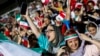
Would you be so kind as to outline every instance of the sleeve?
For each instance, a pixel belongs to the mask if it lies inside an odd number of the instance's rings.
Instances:
[[[99,56],[100,54],[100,52],[98,48],[94,45],[86,45],[85,47],[85,51],[84,56]]]
[[[67,29],[70,30],[70,20],[63,20],[62,22],[66,25]]]
[[[42,48],[46,50],[48,50],[48,48],[49,42],[47,38],[44,34],[40,34],[40,36],[38,38],[38,43],[41,49]]]
[[[100,36],[99,38],[100,34],[100,28],[97,33],[93,38],[94,39],[100,41]]]

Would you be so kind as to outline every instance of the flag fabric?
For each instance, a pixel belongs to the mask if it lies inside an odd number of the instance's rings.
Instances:
[[[78,36],[78,34],[70,34],[72,35],[68,35],[64,37],[65,39],[65,41],[71,39],[79,37]]]
[[[23,38],[22,36],[22,43],[21,44],[26,47],[30,46],[29,45],[28,38],[24,36]]]
[[[42,15],[38,17],[36,17],[34,18],[34,22],[33,23],[39,28],[41,28],[43,24],[43,15]]]
[[[0,40],[9,40],[1,31],[0,33]]]
[[[44,5],[46,5],[50,2],[52,1],[50,0],[41,0]]]
[[[75,8],[81,9],[82,5],[82,3],[76,3]]]
[[[21,21],[20,19],[19,24],[19,25],[27,29],[29,28],[29,26],[28,22],[24,21]]]
[[[57,17],[56,15],[56,20],[59,21],[63,21],[65,18],[66,14],[62,11],[60,11],[58,15]]]
[[[76,0],[71,0],[70,4],[71,8],[71,10],[74,10],[75,8],[75,6],[77,2]]]
[[[9,40],[4,34],[0,32],[0,56],[41,56],[41,54],[27,48],[23,46],[19,45],[14,42]]]
[[[20,21],[21,19],[21,14],[19,13],[18,15],[17,13],[15,17],[17,21]]]
[[[29,28],[29,25],[27,21],[22,20],[21,14],[16,14],[16,19],[18,23],[19,21],[19,25],[27,29]]]
[[[0,41],[0,53],[4,56],[40,56],[42,55],[29,49],[22,46],[21,46],[9,41]]]

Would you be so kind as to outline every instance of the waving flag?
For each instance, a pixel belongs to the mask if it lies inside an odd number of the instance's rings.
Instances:
[[[44,5],[46,5],[50,2],[52,1],[50,0],[41,0]]]
[[[29,25],[27,21],[22,20],[21,14],[17,14],[16,17],[16,19],[19,23],[19,25],[27,29],[29,28]]]
[[[56,20],[59,21],[63,21],[65,18],[66,14],[62,11],[60,11],[58,15],[57,17],[56,15]]]
[[[19,24],[21,26],[27,29],[29,28],[29,26],[28,22],[24,21],[20,21]]]
[[[7,37],[1,33],[0,34],[0,56],[41,56],[41,54],[36,52],[24,47],[13,42],[7,39]],[[3,37],[4,37],[4,38],[3,39]]]
[[[1,51],[2,55],[7,56],[40,56],[40,54],[33,51],[22,46],[16,44],[9,41],[1,41],[0,46],[0,53]]]

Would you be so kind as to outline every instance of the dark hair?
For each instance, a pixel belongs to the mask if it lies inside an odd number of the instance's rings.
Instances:
[[[100,3],[100,1],[98,0],[97,5],[98,7]]]
[[[62,48],[62,49],[66,50],[60,54],[60,56],[64,56],[67,55],[67,56],[71,54],[67,51],[70,50],[66,47]]]
[[[61,1],[57,1],[62,4],[64,3]]]
[[[66,34],[66,36],[73,34],[77,34],[75,30],[73,28],[69,30]],[[67,43],[68,40],[66,40],[66,44],[65,45],[67,46],[69,54],[70,53],[72,52],[70,48]],[[80,47],[82,42],[80,38],[79,37],[77,38],[79,42],[79,46],[77,47]]]
[[[78,8],[76,8],[73,10],[79,12],[81,10]]]
[[[42,13],[40,12],[42,11],[38,10],[35,12],[38,13],[40,15]]]
[[[97,28],[96,24],[92,23],[90,23],[85,27],[87,27],[87,31],[89,27],[93,27]]]
[[[68,39],[66,42],[67,49],[68,47],[68,52],[71,53],[73,52],[71,50],[67,43]],[[77,38],[79,42],[79,46],[77,47],[80,47],[82,42],[80,38],[79,37]]]
[[[64,40],[63,35],[61,33],[60,28],[54,25],[49,24],[44,30],[45,31],[46,30],[48,26],[52,26],[54,30],[55,34],[55,39],[53,41],[55,40],[55,43],[50,42],[49,49],[48,47],[48,52],[52,53],[53,49],[53,47],[57,47],[60,46],[61,42],[65,41]]]
[[[94,1],[88,1],[87,4],[92,3],[94,5],[95,5]]]
[[[34,48],[32,47],[36,48],[34,47],[39,47],[39,46],[37,42],[38,41],[35,35],[33,34],[31,34],[28,38],[30,46],[30,48]]]
[[[61,35],[60,27],[54,26],[56,25],[51,25],[54,29],[55,33],[55,37],[56,43],[53,45],[57,46],[61,43],[60,42],[64,41],[62,40],[64,39],[62,33]]]

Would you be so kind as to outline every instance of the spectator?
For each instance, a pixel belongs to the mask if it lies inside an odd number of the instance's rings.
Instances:
[[[88,31],[90,35],[93,39],[100,40],[99,35],[100,35],[99,31],[100,33],[100,30],[98,26],[98,25],[93,22],[90,22],[90,23],[86,25],[87,33]]]
[[[65,37],[66,46],[62,47],[58,52],[57,56],[65,55],[66,52],[66,56],[90,56],[95,55],[99,56],[100,55],[100,51],[99,53],[100,49],[99,50],[100,46],[100,42],[96,41],[97,40],[92,40],[92,39],[83,34],[79,34],[79,35],[78,37],[77,33],[74,33],[76,32],[71,30],[70,33],[69,31]],[[85,45],[84,39],[85,41],[89,41],[89,42],[93,44],[91,45]],[[93,49],[93,47],[94,47],[94,48]],[[90,49],[87,49],[88,48]],[[94,52],[94,50],[95,50],[95,51]],[[62,55],[62,53],[63,53],[63,54]]]
[[[37,27],[32,22],[27,14],[26,15],[24,15],[26,18],[32,30],[32,31],[36,36],[38,40],[38,43],[40,47],[53,54],[56,54],[57,50],[58,50],[62,41],[63,41],[63,36],[61,34],[60,30],[59,30],[60,29],[53,25],[48,25],[47,28],[45,29],[45,35],[42,33],[38,31]],[[46,35],[46,36],[45,36]]]

